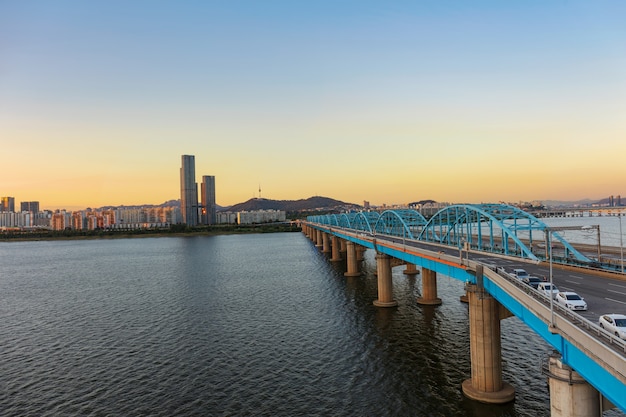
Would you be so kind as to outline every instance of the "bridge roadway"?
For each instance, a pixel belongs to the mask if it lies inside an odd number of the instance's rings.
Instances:
[[[622,310],[626,304],[626,281],[601,277],[583,269],[574,271],[560,269],[553,264],[553,283],[563,290],[573,290],[582,295],[589,305],[589,311],[580,314],[550,303],[549,298],[544,297],[527,285],[503,272],[519,266],[533,275],[549,277],[549,265],[545,263],[536,263],[490,253],[461,250],[447,246],[376,234],[333,226],[309,223],[308,225],[327,233],[399,259],[472,284],[477,284],[475,272],[478,265],[483,265],[483,284],[486,291],[511,312],[537,333],[562,355],[562,361],[569,365],[621,411],[626,412],[626,343],[598,327],[596,323],[598,315]]]

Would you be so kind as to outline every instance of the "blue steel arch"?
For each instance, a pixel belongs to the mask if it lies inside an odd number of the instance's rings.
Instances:
[[[417,239],[461,247],[461,242],[467,242],[473,247],[479,250],[502,253],[537,260],[537,256],[532,252],[533,240],[532,231],[539,231],[544,234],[550,229],[547,225],[535,217],[518,208],[504,204],[482,204],[478,205],[452,205],[439,210],[429,221],[420,234]],[[552,232],[552,237],[559,241],[564,246],[567,258],[570,254],[579,260],[588,262],[590,260],[575,249],[556,232]],[[494,238],[494,225],[500,235]],[[527,240],[530,248],[520,238]],[[517,232],[523,232],[521,238]]]
[[[376,212],[369,211],[367,212],[358,212],[352,222],[351,226],[353,229],[366,231],[373,234],[373,227],[379,219],[380,214]]]
[[[390,235],[415,239],[415,235],[417,235],[427,223],[427,221],[420,213],[415,210],[409,209],[403,209],[399,210],[385,210],[380,216],[375,225],[375,232]]]
[[[353,220],[356,216],[356,213],[352,212],[348,213],[341,213],[339,217],[339,226],[342,227],[348,228],[352,228],[352,224]]]
[[[327,215],[329,222],[328,224],[332,226],[339,226],[339,222],[338,218],[336,214],[329,214]]]
[[[330,215],[328,214],[324,214],[326,215],[320,215],[319,217],[320,223],[326,225],[330,225]]]

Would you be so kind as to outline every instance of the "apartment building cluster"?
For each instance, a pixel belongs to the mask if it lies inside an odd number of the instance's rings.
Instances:
[[[231,211],[219,212],[216,215],[216,222],[219,224],[238,224],[242,225],[247,224],[256,224],[286,221],[286,212],[281,210],[257,210],[255,211],[251,211],[229,212]]]
[[[53,230],[63,230],[67,229],[76,230],[91,230],[102,229],[125,230],[133,230],[151,228],[165,228],[169,227],[173,224],[180,223],[180,208],[173,206],[167,207],[153,207],[121,208],[101,210],[93,210],[89,209],[78,211],[69,212],[64,210],[60,210],[52,214],[50,220],[50,228]]]
[[[0,197],[0,229],[19,228],[46,227],[49,223],[48,213],[42,213],[39,209],[39,202],[35,201],[21,202],[20,206],[20,210],[16,210],[15,197]]]
[[[40,211],[38,202],[22,202],[20,211],[15,211],[15,197],[0,197],[0,230],[15,229],[26,230],[39,228],[57,230],[86,230],[107,229],[126,230],[161,227],[168,227],[172,224],[180,223],[182,218],[179,207],[175,206],[155,207],[138,207],[99,209],[90,209],[75,211],[58,210],[54,211],[46,210]]]

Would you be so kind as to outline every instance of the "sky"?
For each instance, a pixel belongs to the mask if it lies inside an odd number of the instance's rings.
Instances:
[[[626,193],[626,4],[623,0],[399,1],[265,1],[57,0],[42,1],[0,0],[0,196],[14,196],[16,201],[39,201],[43,209],[155,204],[180,197],[181,154],[195,155],[196,177],[215,175],[217,205],[228,206],[256,197],[294,201],[318,195],[358,204],[401,204],[424,199],[455,203],[598,199]]]

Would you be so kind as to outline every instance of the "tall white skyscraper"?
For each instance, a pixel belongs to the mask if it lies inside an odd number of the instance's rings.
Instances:
[[[181,212],[183,219],[183,223],[189,226],[194,226],[198,225],[198,201],[197,184],[195,181],[195,156],[191,155],[182,155],[181,160],[180,176],[181,186]]]
[[[215,176],[202,176],[201,193],[202,215],[202,223],[208,225],[216,224],[216,214],[215,191]]]

